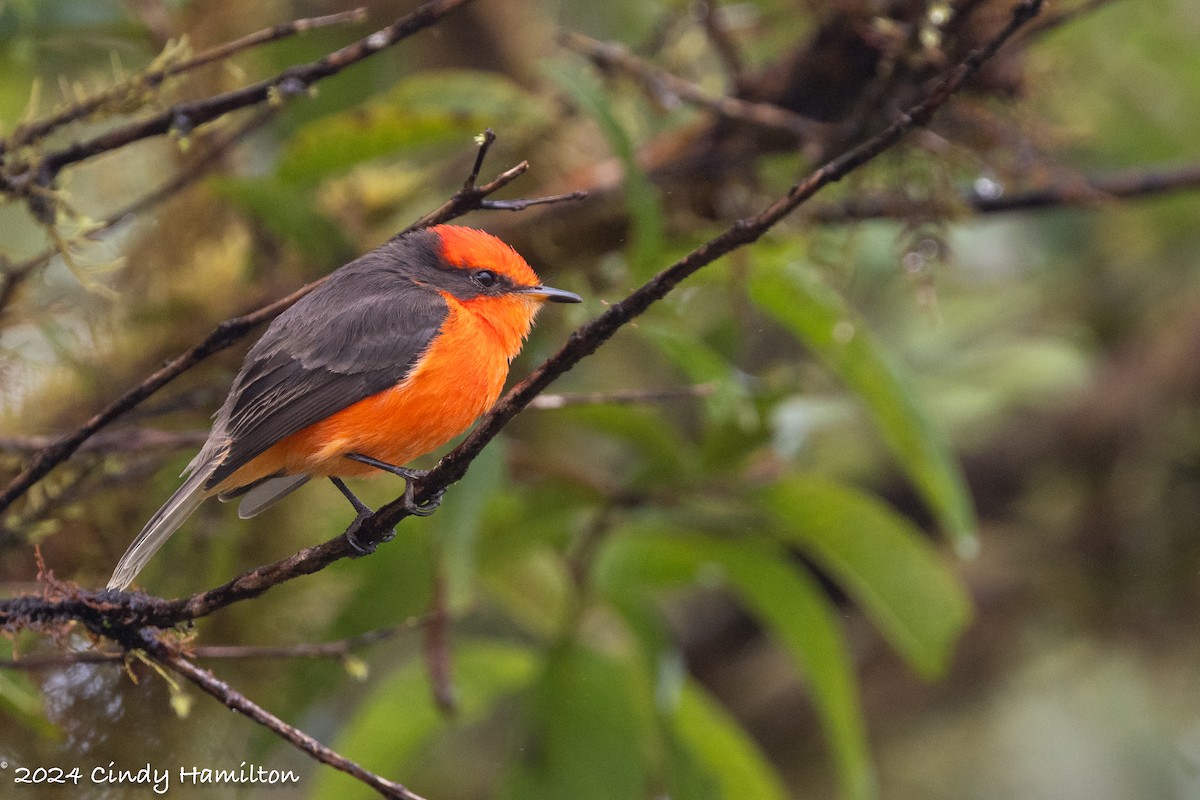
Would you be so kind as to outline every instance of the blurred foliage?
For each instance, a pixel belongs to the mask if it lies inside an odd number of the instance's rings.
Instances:
[[[1061,797],[1191,796],[1197,759],[1194,626],[1200,526],[1200,251],[1194,194],[981,219],[956,212],[823,227],[800,215],[694,277],[554,386],[560,392],[664,391],[666,400],[582,404],[524,413],[487,449],[433,517],[405,520],[394,542],[198,623],[198,645],[323,642],[409,622],[400,632],[347,658],[207,662],[224,680],[354,760],[435,800],[481,798]],[[533,165],[512,196],[597,188],[587,204],[466,218],[516,244],[548,283],[579,291],[584,306],[548,309],[513,372],[520,377],[587,319],[740,215],[757,210],[811,168],[810,155],[753,139],[727,163],[688,161],[705,143],[707,118],[555,46],[555,25],[618,41],[715,93],[731,83],[692,3],[483,3],[287,102],[271,125],[244,141],[213,175],[95,242],[86,227],[166,180],[205,144],[209,131],[129,147],[64,172],[55,224],[71,255],[39,270],[0,317],[0,435],[13,438],[66,431],[223,320],[291,290],[385,239],[461,187],[483,127],[500,135],[483,177],[527,158]],[[1001,191],[1076,181],[1080,173],[1197,159],[1200,14],[1183,0],[1115,3],[1030,40],[996,75],[897,150],[820,197],[832,201],[880,191],[950,200],[963,186]],[[0,757],[13,764],[233,766],[251,760],[302,775],[295,797],[372,796],[202,697],[181,720],[178,697],[144,667],[78,664],[28,673],[0,671]],[[0,1],[0,118],[3,132],[148,64],[173,35],[200,49],[338,3]],[[141,523],[172,490],[190,453],[152,448],[76,454],[3,518],[0,535],[5,593],[35,590],[34,543],[58,578],[99,586]],[[333,487],[314,484],[254,521],[212,502],[149,564],[140,584],[163,597],[189,593],[342,532],[351,515]],[[365,26],[327,28],[272,44],[167,84],[146,108],[222,91],[324,54],[394,19],[396,4],[378,2]],[[720,3],[752,76],[786,61],[832,11],[824,3]],[[205,361],[117,424],[177,431],[204,429],[245,348]],[[438,709],[428,668],[429,611],[438,596],[448,617],[453,714]],[[4,267],[50,243],[25,202],[0,205]],[[86,646],[73,638],[21,635],[0,649],[47,655]],[[936,41],[919,36],[887,74],[906,75],[936,61]],[[42,144],[52,149],[120,123],[112,116],[78,123]],[[354,486],[374,506],[395,498],[400,487],[386,477]],[[24,451],[4,439],[0,477],[17,471]],[[891,23],[862,5],[875,33],[896,38]]]

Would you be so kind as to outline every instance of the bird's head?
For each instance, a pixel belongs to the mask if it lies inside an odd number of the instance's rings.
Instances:
[[[571,292],[542,285],[537,275],[524,259],[511,247],[496,237],[483,231],[461,226],[441,225],[429,228],[428,232],[439,240],[441,258],[449,269],[444,277],[448,280],[443,288],[463,300],[490,298],[517,295],[540,304],[545,301],[569,303],[581,302],[581,297]]]
[[[462,226],[438,225],[409,235],[399,242],[410,245],[424,244],[432,257],[416,259],[416,269],[409,278],[437,292],[450,304],[477,317],[496,329],[510,358],[516,354],[537,312],[545,302],[577,303],[582,301],[578,294],[543,285],[535,272],[515,250],[498,238],[486,232]]]

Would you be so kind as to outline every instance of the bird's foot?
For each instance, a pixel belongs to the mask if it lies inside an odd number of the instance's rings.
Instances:
[[[433,514],[440,504],[445,493],[445,488],[440,489],[430,498],[421,503],[417,503],[414,496],[414,482],[425,477],[430,471],[406,468],[387,463],[358,453],[349,453],[346,457],[398,476],[405,480],[405,491],[403,497],[405,508],[411,515],[424,517]]]
[[[355,519],[348,528],[345,534],[347,542],[358,557],[368,555],[374,552],[377,546],[376,542],[363,542],[358,535],[362,525],[374,512],[354,494],[339,478],[331,477],[331,481],[354,507],[357,513]],[[380,542],[390,541],[397,535],[394,527],[381,538]]]
[[[421,503],[417,503],[414,496],[414,487],[412,481],[408,479],[403,498],[406,510],[412,515],[424,517],[433,514],[441,504],[446,489],[441,487],[433,496]]]

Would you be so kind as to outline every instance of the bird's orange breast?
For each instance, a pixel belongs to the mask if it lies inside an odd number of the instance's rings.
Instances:
[[[283,439],[222,482],[214,491],[228,491],[276,473],[349,476],[376,473],[376,469],[344,457],[350,453],[359,453],[395,465],[404,465],[459,435],[494,404],[506,380],[510,360],[516,355],[531,324],[537,305],[521,298],[481,298],[465,301],[446,295],[448,310],[447,319],[413,370],[395,387],[367,397],[330,416]]]

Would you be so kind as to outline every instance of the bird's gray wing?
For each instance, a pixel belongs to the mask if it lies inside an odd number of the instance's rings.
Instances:
[[[245,464],[281,440],[365,398],[385,390],[402,381],[428,347],[449,312],[445,300],[435,292],[385,273],[353,272],[335,276],[278,317],[250,351],[213,428],[221,440],[221,450],[213,455],[219,459],[205,480],[204,489],[211,489]]]

